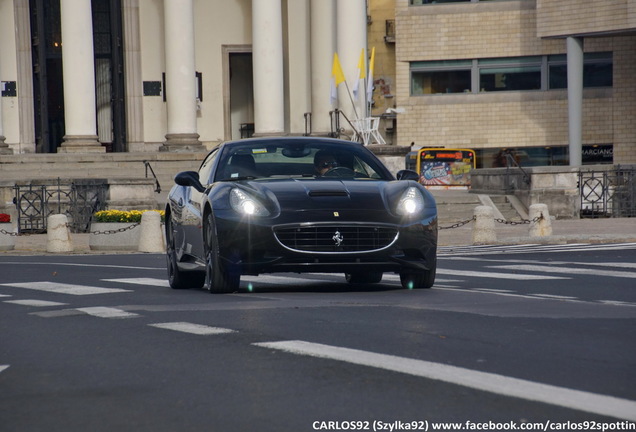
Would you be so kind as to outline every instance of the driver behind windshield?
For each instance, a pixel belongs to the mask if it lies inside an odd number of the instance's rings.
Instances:
[[[321,150],[316,153],[314,157],[314,166],[317,176],[322,176],[328,171],[339,166],[339,165],[333,154],[325,150]]]

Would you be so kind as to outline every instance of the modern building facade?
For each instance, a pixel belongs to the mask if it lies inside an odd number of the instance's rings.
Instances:
[[[365,0],[231,0],[220,2],[201,0],[0,0],[0,79],[2,86],[0,117],[0,153],[121,152],[190,151],[204,150],[223,140],[253,135],[292,134],[330,134],[333,129],[333,109],[340,108],[349,119],[366,110],[363,99],[351,101],[343,85],[338,86],[338,95],[334,102],[330,91],[333,54],[337,52],[350,89],[355,83],[360,55],[367,59],[367,5]]]
[[[478,167],[496,167],[500,152],[510,150],[524,166],[545,165],[603,163],[623,164],[636,162],[636,0],[616,0],[609,2],[593,2],[582,0],[396,0],[396,104],[405,111],[397,115],[398,133],[397,144],[424,147],[470,148],[477,151]]]

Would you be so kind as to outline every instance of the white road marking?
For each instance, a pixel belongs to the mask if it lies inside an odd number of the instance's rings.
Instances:
[[[543,280],[566,279],[571,279],[569,278],[554,276],[535,275],[525,274],[505,273],[491,272],[469,271],[463,270],[447,269],[437,268],[437,274],[445,274],[457,276],[477,277],[503,279],[524,280]]]
[[[0,298],[7,297],[11,297],[13,296],[9,295],[0,294]]]
[[[529,294],[537,297],[546,298],[560,300],[574,300],[579,299],[576,297],[568,296],[554,295],[548,294],[534,293]]]
[[[41,307],[60,306],[67,305],[67,303],[40,300],[30,299],[23,300],[8,300],[3,303],[8,303],[22,305],[26,306]]]
[[[120,292],[131,292],[131,290],[104,288],[89,286],[68,284],[51,282],[28,282],[26,283],[16,283],[0,284],[0,285],[5,286],[28,289],[49,292],[60,294],[81,295],[106,294]]]
[[[37,265],[46,265],[63,266],[86,267],[113,268],[129,269],[140,270],[152,270],[165,271],[167,267],[153,267],[131,266],[115,265],[93,264],[74,263],[60,262],[0,262],[0,265],[26,265],[30,266]]]
[[[256,343],[254,345],[271,349],[280,350],[294,354],[335,360],[397,372],[440,381],[506,396],[555,405],[568,408],[632,421],[636,421],[636,401],[549,385],[511,377],[432,362],[358,350],[300,341],[282,341],[278,342]]]
[[[9,365],[0,365],[0,372],[1,372],[7,369],[8,367],[9,369]]]
[[[512,290],[498,289],[480,288],[479,288],[477,288],[474,290],[492,293],[513,293],[516,292]]]
[[[501,266],[489,266],[489,268],[493,268],[520,271],[543,272],[551,273],[568,274],[584,275],[603,276],[625,278],[636,278],[636,272],[628,272],[594,269],[588,269],[568,267],[567,268],[542,265],[503,265]]]
[[[549,261],[549,264],[555,266],[569,266],[592,267],[613,267],[631,269],[636,269],[636,263],[628,262],[585,262],[563,261]],[[507,260],[497,259],[477,258],[469,257],[455,257],[451,260],[455,261],[459,260],[463,261],[486,262],[495,262],[501,264],[505,263],[516,264],[524,264],[529,265],[534,264],[541,265],[545,265],[546,261],[530,260],[509,259]]]
[[[603,304],[618,306],[636,306],[636,303],[613,300],[599,300],[597,301]]]
[[[76,308],[76,310],[87,314],[93,316],[101,318],[131,318],[141,316],[134,313],[127,312],[120,309],[107,307],[87,307],[85,308]]]
[[[244,276],[240,279],[243,281],[254,284],[276,284],[280,285],[282,283],[286,284],[289,283],[303,283],[307,284],[316,283],[320,283],[328,279],[326,274],[324,279],[302,278],[298,277],[265,275],[260,275],[258,276]],[[314,275],[320,276],[324,276],[316,274]]]
[[[168,322],[166,323],[149,324],[149,326],[159,328],[182,332],[199,335],[212,335],[230,333],[236,332],[234,330],[222,328],[214,327],[191,323],[185,322]]]
[[[167,279],[149,278],[123,278],[119,279],[102,279],[102,281],[111,282],[131,284],[150,286],[169,287],[169,283]]]

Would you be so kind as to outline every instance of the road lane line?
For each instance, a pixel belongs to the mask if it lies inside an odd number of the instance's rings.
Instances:
[[[602,276],[626,278],[636,278],[636,272],[630,272],[594,269],[588,269],[568,267],[567,268],[542,265],[504,265],[500,266],[489,266],[489,268],[493,268],[520,271],[530,271],[551,273],[583,275]]]
[[[22,305],[27,306],[40,307],[63,306],[68,304],[66,303],[40,300],[30,299],[23,300],[8,300],[3,303],[8,303]]]
[[[120,309],[107,307],[86,307],[84,308],[76,308],[76,310],[87,314],[93,316],[101,318],[128,318],[139,317],[140,315],[133,313],[124,311]]]
[[[390,355],[295,340],[275,342],[255,343],[256,346],[288,352],[294,354],[334,360],[372,367],[445,382],[505,396],[518,398],[627,420],[636,421],[636,401],[549,385],[506,376],[421,360],[406,358]]]
[[[158,328],[165,329],[199,335],[215,335],[220,334],[231,333],[235,332],[234,330],[203,325],[185,322],[168,322],[166,323],[149,324],[149,326]]]
[[[522,280],[545,280],[570,279],[570,278],[554,276],[522,274],[508,273],[488,272],[472,271],[437,268],[437,274],[444,274],[458,276],[478,277],[487,278],[503,279]]]
[[[9,368],[9,365],[0,365],[0,373],[2,372],[8,368]]]
[[[80,295],[107,294],[121,292],[133,292],[129,290],[119,289],[104,288],[89,286],[68,284],[51,282],[29,282],[27,283],[14,283],[0,284],[2,286],[28,289],[55,293],[59,294]]]

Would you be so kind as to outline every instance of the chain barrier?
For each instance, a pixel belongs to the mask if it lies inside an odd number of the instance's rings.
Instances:
[[[115,230],[93,231],[89,232],[90,234],[99,235],[104,235],[115,234],[125,232],[133,229],[140,225],[140,222],[136,223],[134,223],[126,227]]]
[[[444,227],[439,227],[440,230],[457,228],[465,225],[475,220],[476,218],[474,215],[472,218],[467,220],[456,223],[450,226]]]
[[[9,232],[3,229],[0,229],[0,234],[12,236],[16,236],[20,235],[19,233],[15,232]]]
[[[543,219],[544,219],[543,214],[540,215],[531,220],[512,221],[504,220],[506,219],[494,218],[495,222],[501,223],[507,225],[522,225],[527,224],[536,223]],[[444,227],[440,226],[438,230],[451,229],[458,228],[467,224],[477,219],[475,215],[472,218],[464,221],[458,222],[452,225]]]

